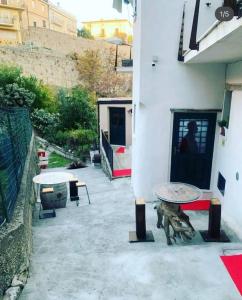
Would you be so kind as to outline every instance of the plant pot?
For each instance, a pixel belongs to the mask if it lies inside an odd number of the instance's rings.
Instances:
[[[221,135],[224,136],[225,136],[225,128],[223,127],[221,127],[220,132]]]

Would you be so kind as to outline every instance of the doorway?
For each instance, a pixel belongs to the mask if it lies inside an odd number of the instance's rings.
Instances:
[[[125,108],[110,108],[110,144],[115,145],[121,145],[125,146],[126,144],[126,129],[125,112]]]
[[[210,184],[212,164],[214,145],[216,123],[217,113],[191,113],[175,112],[174,114],[173,131],[171,165],[171,171],[170,178],[171,182],[182,182],[194,185],[202,189],[210,189]]]

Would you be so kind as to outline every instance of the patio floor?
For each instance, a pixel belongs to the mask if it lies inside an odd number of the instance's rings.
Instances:
[[[241,297],[219,257],[224,249],[242,248],[242,245],[231,232],[227,231],[234,243],[227,244],[203,243],[198,233],[192,244],[170,246],[166,245],[164,233],[156,228],[156,212],[153,208],[153,204],[146,204],[147,224],[147,229],[152,230],[155,238],[155,243],[128,244],[128,232],[135,229],[134,204],[134,197],[130,185],[130,178],[124,178],[110,182],[100,169],[90,167],[85,169],[71,171],[87,183],[89,190],[92,204],[89,206],[84,192],[79,208],[74,202],[68,202],[67,208],[57,210],[57,217],[52,219],[38,220],[38,210],[35,214],[33,229],[33,252],[30,271],[30,278],[20,298],[22,300],[110,300],[140,300],[144,299],[165,300],[239,300]],[[196,229],[207,229],[207,212],[190,212],[191,221]]]

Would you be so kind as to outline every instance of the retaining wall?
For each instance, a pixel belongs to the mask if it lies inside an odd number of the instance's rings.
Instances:
[[[0,298],[11,284],[13,277],[26,271],[29,266],[29,262],[32,246],[32,212],[35,201],[32,180],[37,171],[36,156],[34,141],[34,137],[32,137],[28,155],[25,163],[25,167],[20,190],[19,192],[13,217],[11,222],[6,224],[0,228]]]

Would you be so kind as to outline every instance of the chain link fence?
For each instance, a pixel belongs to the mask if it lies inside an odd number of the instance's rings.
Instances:
[[[2,224],[5,220],[10,221],[13,214],[15,205],[20,187],[22,177],[25,163],[32,134],[32,128],[28,109],[22,108],[10,108],[8,109],[0,109],[0,224]]]

